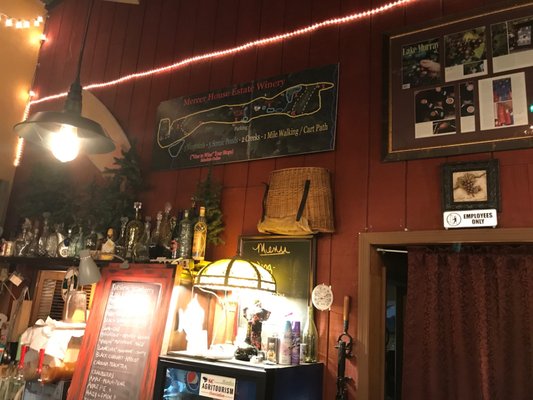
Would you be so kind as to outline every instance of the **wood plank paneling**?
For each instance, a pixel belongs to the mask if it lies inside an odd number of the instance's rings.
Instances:
[[[333,346],[342,330],[342,301],[344,294],[352,297],[350,333],[357,328],[357,244],[359,232],[442,229],[440,165],[445,162],[470,161],[494,157],[500,160],[501,172],[502,210],[499,217],[501,227],[521,227],[533,224],[533,150],[529,149],[404,162],[385,163],[381,162],[383,109],[383,33],[444,15],[467,11],[493,1],[421,0],[370,18],[362,18],[339,27],[331,26],[303,36],[245,51],[228,57],[199,62],[161,76],[152,76],[93,91],[114,114],[131,140],[136,141],[149,190],[142,197],[145,212],[153,217],[166,201],[171,201],[175,210],[189,207],[198,182],[207,175],[207,167],[153,172],[150,167],[157,105],[165,100],[249,81],[328,64],[340,63],[336,150],[330,152],[228,164],[213,168],[214,178],[223,183],[222,206],[226,228],[224,235],[225,245],[210,249],[208,255],[214,259],[235,255],[240,234],[257,234],[256,225],[260,216],[264,185],[272,170],[300,166],[320,166],[330,169],[334,196],[336,233],[319,235],[317,281],[333,284],[335,299],[332,311],[317,313],[315,318],[322,337],[319,346],[320,359],[326,363],[324,399],[334,398],[337,355]],[[196,55],[234,46],[295,29],[309,24],[382,6],[386,0],[228,0],[224,2],[213,0],[150,0],[135,6],[96,0],[82,73],[82,84],[148,70]],[[42,46],[35,84],[40,96],[65,91],[73,80],[83,23],[86,10],[74,0],[63,0],[52,10],[46,28],[52,40]],[[15,189],[24,187],[35,152],[29,151],[15,181]],[[347,375],[357,378],[357,360],[347,362]],[[36,109],[62,108],[61,100],[39,105]],[[85,162],[77,162],[73,169],[91,170]],[[349,384],[349,398],[357,398],[355,385]]]
[[[383,33],[402,26],[404,19],[404,8],[398,8],[372,18],[372,47],[370,53],[371,62],[370,69],[371,90],[370,95],[371,112],[370,117],[370,163],[367,223],[365,229],[371,231],[402,230],[405,226],[405,190],[406,168],[405,162],[381,163],[383,141],[382,143],[383,121],[385,120],[383,90],[385,83],[382,78],[383,70],[382,71]],[[381,6],[381,1],[371,3],[373,7]]]
[[[138,28],[142,25],[144,17],[146,2],[141,2],[141,6],[129,8],[127,13],[123,11],[118,16],[127,20],[126,34],[121,45],[122,46],[119,76],[124,76],[137,72],[137,65],[139,54],[139,43],[143,30]],[[129,133],[130,124],[129,117],[131,110],[134,86],[134,82],[130,81],[121,84],[117,86],[116,91],[115,103],[112,109],[115,117],[128,136],[131,137]]]

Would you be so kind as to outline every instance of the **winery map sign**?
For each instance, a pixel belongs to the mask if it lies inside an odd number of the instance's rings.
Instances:
[[[319,68],[245,83],[197,95],[186,96],[162,102],[158,107],[152,163],[153,169],[175,169],[301,154],[334,150],[335,139],[338,75],[338,65],[330,65]]]

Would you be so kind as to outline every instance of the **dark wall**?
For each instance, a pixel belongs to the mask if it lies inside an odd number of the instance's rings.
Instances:
[[[442,229],[439,167],[443,162],[499,158],[502,204],[499,225],[503,227],[533,226],[533,195],[528,188],[533,185],[533,152],[529,150],[509,151],[403,162],[381,163],[382,91],[382,35],[385,31],[480,7],[493,2],[478,0],[420,0],[371,18],[366,18],[338,27],[331,27],[280,43],[252,49],[232,56],[194,64],[171,72],[92,91],[111,111],[131,139],[135,140],[152,190],[144,196],[145,211],[153,216],[168,200],[178,209],[190,206],[190,196],[199,180],[207,174],[206,168],[149,172],[154,133],[156,108],[161,101],[247,81],[334,63],[340,63],[337,137],[335,151],[308,155],[230,164],[213,168],[215,177],[223,183],[223,211],[226,224],[225,245],[212,250],[212,259],[234,255],[240,234],[255,234],[260,212],[263,185],[272,170],[296,166],[318,166],[327,168],[332,172],[336,218],[336,234],[321,235],[318,241],[318,263],[317,282],[332,283],[336,300],[331,312],[316,312],[320,337],[320,359],[327,363],[324,399],[334,399],[337,353],[333,346],[342,329],[342,300],[345,295],[352,296],[350,332],[354,337],[357,327],[357,238],[359,232]],[[136,6],[97,0],[88,39],[82,75],[82,84],[105,81],[134,72],[144,71],[195,55],[229,47],[331,18],[384,5],[386,1],[354,0],[143,0]],[[46,30],[50,40],[42,47],[36,79],[36,90],[40,96],[66,91],[73,78],[83,26],[86,1],[64,0],[51,10]],[[35,154],[29,149],[17,174],[17,185],[21,185]],[[347,376],[357,377],[356,361],[352,359],[347,366]],[[72,167],[85,171],[91,166],[81,159]],[[350,388],[350,399],[356,395],[353,383]]]

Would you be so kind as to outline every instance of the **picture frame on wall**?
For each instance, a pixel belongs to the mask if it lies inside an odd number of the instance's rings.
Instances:
[[[443,211],[482,209],[494,209],[499,210],[500,206],[499,201],[499,166],[497,158],[485,161],[451,163],[443,164],[442,169],[442,197]]]
[[[385,35],[385,82],[384,89],[386,124],[383,130],[383,161],[396,161],[533,147],[533,2],[520,1],[505,8],[490,6],[485,8],[485,12],[479,12],[454,16],[407,28]]]

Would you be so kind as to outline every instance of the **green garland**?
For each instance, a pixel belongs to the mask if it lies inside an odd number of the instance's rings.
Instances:
[[[81,224],[87,231],[92,228],[103,233],[109,226],[119,230],[121,216],[127,216],[131,219],[134,215],[133,204],[138,198],[139,192],[144,189],[143,181],[137,153],[133,144],[130,150],[122,153],[122,158],[114,158],[115,168],[105,168],[104,173],[104,179],[94,179],[87,189],[75,184],[69,173],[68,165],[54,162],[37,164],[33,166],[30,177],[24,190],[17,208],[17,215],[35,220],[41,218],[44,212],[50,212],[50,223],[64,223],[66,227],[75,224]]]

